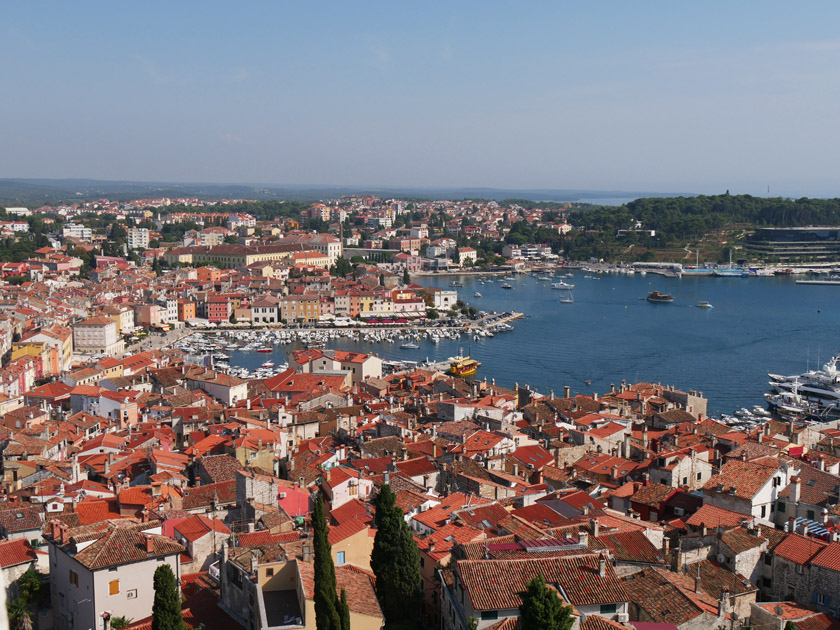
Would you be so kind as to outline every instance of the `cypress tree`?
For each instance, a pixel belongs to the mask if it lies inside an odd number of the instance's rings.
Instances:
[[[519,606],[522,630],[570,630],[573,624],[573,620],[570,613],[571,607],[563,605],[556,591],[547,587],[543,575],[538,575],[528,583],[525,591],[519,593],[523,603]]]
[[[395,496],[387,483],[381,489],[377,498],[375,521],[377,529],[371,559],[371,567],[376,577],[376,591],[388,626],[405,622],[419,625],[421,621],[422,586],[419,565],[419,551],[400,508],[395,505]]]
[[[315,498],[312,520],[314,534],[313,538],[314,554],[314,578],[315,586],[314,599],[317,630],[342,630],[337,599],[335,570],[331,554],[331,547],[328,540],[328,532],[321,495]]]
[[[350,617],[349,606],[347,600],[346,591],[342,587],[339,605],[339,613],[341,624],[341,630],[350,630]]]
[[[154,599],[152,613],[152,630],[186,630],[181,609],[180,594],[178,590],[173,572],[168,564],[163,564],[156,568],[153,579],[154,591]]]

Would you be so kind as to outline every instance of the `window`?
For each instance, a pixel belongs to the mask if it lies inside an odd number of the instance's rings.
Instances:
[[[607,614],[615,614],[617,611],[617,604],[602,604],[600,607],[600,614],[606,615]]]
[[[273,577],[274,573],[274,568],[266,568],[266,569],[265,573],[266,577]]]
[[[772,579],[767,577],[763,577],[762,580],[762,586],[766,588],[771,588],[772,584]]]
[[[807,514],[806,515],[808,520],[814,520],[815,514],[813,510],[807,510]]]
[[[498,619],[498,610],[493,610],[491,611],[481,611],[481,620],[494,620]]]
[[[775,487],[779,487],[781,484],[781,478],[777,477],[774,477],[772,486]]]
[[[804,569],[802,564],[797,564],[796,567],[796,573],[800,575],[801,575],[804,573]]]
[[[70,570],[69,573],[69,583],[75,586],[78,587],[78,574],[72,570]]]
[[[769,554],[765,553],[764,558],[764,560],[765,564],[769,566],[772,565],[772,556]]]
[[[682,484],[683,486],[687,486],[688,484],[688,477],[683,477]]]
[[[345,552],[341,551],[337,553],[337,563],[341,565],[345,563]]]
[[[761,508],[761,518],[765,518],[766,516],[766,505],[762,505]]]
[[[116,595],[120,593],[119,579],[115,580],[109,581],[109,595]]]
[[[814,603],[825,606],[829,605],[830,597],[823,593],[814,593]]]
[[[786,511],[786,505],[784,501],[780,500],[777,505],[777,511],[780,513],[785,513]]]

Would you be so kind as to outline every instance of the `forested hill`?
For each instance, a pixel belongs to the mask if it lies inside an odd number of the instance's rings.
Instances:
[[[802,198],[795,200],[780,198],[764,198],[747,195],[725,195],[663,198],[642,198],[618,207],[602,207],[573,213],[570,218],[573,223],[579,222],[589,229],[610,231],[631,227],[635,221],[641,221],[645,229],[654,229],[669,237],[680,239],[693,238],[724,228],[738,225],[746,227],[797,227],[815,225],[840,225],[840,199],[824,199]]]

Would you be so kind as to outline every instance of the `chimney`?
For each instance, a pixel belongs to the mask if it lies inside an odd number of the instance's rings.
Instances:
[[[58,520],[51,520],[50,523],[50,534],[53,539],[56,540],[60,537],[60,528],[61,522]]]
[[[564,397],[565,399],[569,399],[570,397],[570,386],[564,386]]]
[[[602,554],[600,557],[599,555],[599,567],[598,574],[599,572],[599,577],[604,578],[606,575],[606,560]]]
[[[700,566],[699,561],[696,566],[695,587],[695,593],[699,593],[698,594],[702,592],[700,582]]]
[[[721,592],[721,596],[719,602],[719,617],[727,614],[730,612],[729,607],[730,602],[729,591],[725,589]]]
[[[152,537],[148,535],[144,537],[145,541],[145,549],[146,553],[153,553],[154,551],[154,541]]]
[[[67,524],[62,522],[60,525],[59,534],[59,540],[61,545],[66,544],[69,540],[69,528]]]
[[[589,535],[588,532],[582,531],[580,531],[578,535],[579,537],[579,542],[584,548],[588,548],[589,539]]]
[[[708,533],[707,527],[705,523],[703,523],[700,529],[700,533],[701,537],[706,537]]]
[[[303,553],[303,561],[307,563],[312,563],[312,548],[311,544],[307,542],[303,545],[302,549]]]
[[[790,502],[795,505],[799,503],[800,499],[800,480],[798,476],[793,476],[790,481],[790,490],[789,494]]]
[[[435,549],[435,544],[434,542],[430,542],[428,548],[428,552],[429,554],[434,553]]]
[[[591,528],[593,537],[598,538],[600,531],[600,526],[599,519],[595,518],[590,521]]]
[[[666,536],[664,537],[663,538],[663,546],[662,548],[663,554],[666,558],[666,561],[670,551],[670,538]]]

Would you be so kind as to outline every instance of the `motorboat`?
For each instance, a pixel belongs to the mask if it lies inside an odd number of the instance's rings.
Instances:
[[[647,301],[654,303],[670,303],[674,301],[674,297],[672,295],[659,292],[660,291],[652,291],[646,297]]]
[[[561,290],[573,289],[575,285],[573,284],[567,283],[563,281],[552,283],[551,288]]]
[[[697,308],[710,309],[714,308],[714,307],[710,302],[706,301],[702,301],[697,304]]]

